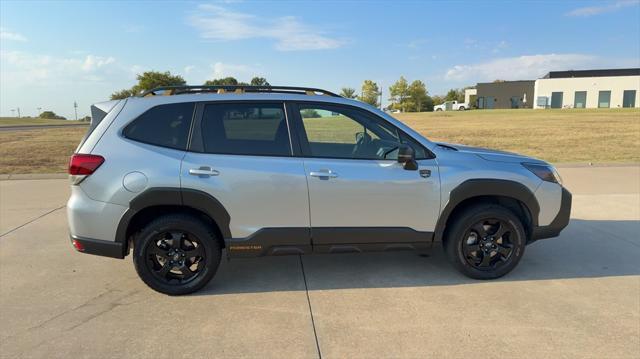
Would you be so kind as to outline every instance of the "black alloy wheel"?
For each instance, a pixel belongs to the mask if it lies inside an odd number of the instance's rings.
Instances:
[[[471,278],[478,279],[491,279],[498,278],[508,273],[515,268],[524,253],[526,242],[526,232],[521,220],[511,210],[496,204],[477,204],[467,208],[456,214],[451,224],[447,227],[443,245],[448,259],[460,272]]]
[[[168,284],[184,284],[194,279],[201,273],[206,263],[206,255],[202,244],[199,239],[190,233],[181,231],[171,231],[158,234],[155,240],[148,242],[146,250],[147,256],[147,265],[151,273],[157,278],[164,281]]]
[[[466,232],[462,242],[462,250],[468,264],[480,270],[493,270],[505,264],[509,259],[513,253],[514,246],[511,242],[510,238],[516,230],[506,221],[494,218],[489,219],[482,220],[471,226]]]
[[[170,214],[158,218],[143,227],[135,237],[134,242],[133,260],[137,272],[140,277],[149,287],[164,294],[177,295],[192,293],[204,287],[214,276],[220,263],[222,243],[216,236],[211,224],[205,222],[199,218],[185,214]]]

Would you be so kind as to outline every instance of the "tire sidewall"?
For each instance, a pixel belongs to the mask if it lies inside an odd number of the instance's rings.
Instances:
[[[216,239],[204,223],[194,218],[187,216],[173,216],[169,216],[161,217],[147,225],[136,237],[134,245],[133,256],[134,266],[140,277],[149,287],[159,292],[170,295],[178,295],[192,293],[204,287],[214,276],[220,263],[221,251]],[[205,264],[201,272],[197,274],[197,277],[190,281],[181,285],[165,283],[159,279],[150,271],[146,262],[147,254],[147,248],[151,242],[155,240],[158,234],[172,230],[188,232],[196,237],[203,246],[205,253]]]
[[[526,235],[521,221],[511,211],[499,206],[483,206],[471,208],[463,213],[453,227],[448,236],[446,246],[448,256],[458,270],[469,277],[477,279],[492,279],[501,277],[508,273],[515,268],[523,256],[526,245]],[[480,221],[489,218],[494,218],[503,220],[509,223],[515,230],[515,237],[510,239],[514,245],[513,253],[506,263],[494,270],[488,271],[479,270],[467,263],[462,247],[465,233],[471,226]]]

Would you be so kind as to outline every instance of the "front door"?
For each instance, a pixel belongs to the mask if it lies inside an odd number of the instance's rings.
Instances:
[[[309,230],[310,226],[307,181],[302,158],[294,157],[283,103],[274,102],[262,103],[230,102],[199,105],[193,132],[192,149],[183,159],[181,173],[183,191],[198,190],[205,192],[220,202],[229,214],[230,237],[226,239],[228,253],[233,256],[251,256],[272,253],[277,250],[287,249],[296,253],[310,250]]]
[[[374,114],[354,107],[309,103],[299,103],[295,113],[308,181],[313,250],[332,245],[354,245],[392,242],[398,244],[430,240],[440,208],[440,197],[438,167],[428,151],[388,122]],[[419,165],[419,170],[406,170],[397,160],[398,146],[403,143],[414,147]]]
[[[551,101],[551,108],[562,108],[563,106],[563,92],[552,92]]]

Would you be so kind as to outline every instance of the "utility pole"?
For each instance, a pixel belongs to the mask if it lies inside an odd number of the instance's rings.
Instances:
[[[18,118],[21,118],[20,109],[21,108],[17,107]]]
[[[76,122],[78,118],[77,117],[77,108],[78,106],[76,101],[74,101],[74,106],[75,118]]]
[[[37,107],[37,112],[38,110],[37,117],[39,117],[41,113],[41,109],[43,109],[41,107]]]

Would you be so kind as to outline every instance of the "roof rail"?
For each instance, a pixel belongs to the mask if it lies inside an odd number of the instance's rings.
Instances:
[[[302,87],[278,86],[254,86],[232,85],[208,86],[164,86],[145,91],[139,95],[141,97],[162,95],[194,94],[199,93],[216,93],[220,94],[229,93],[234,93],[238,94],[247,93],[285,93],[296,94],[317,95],[317,94],[335,97],[342,97],[334,93],[322,89]]]

